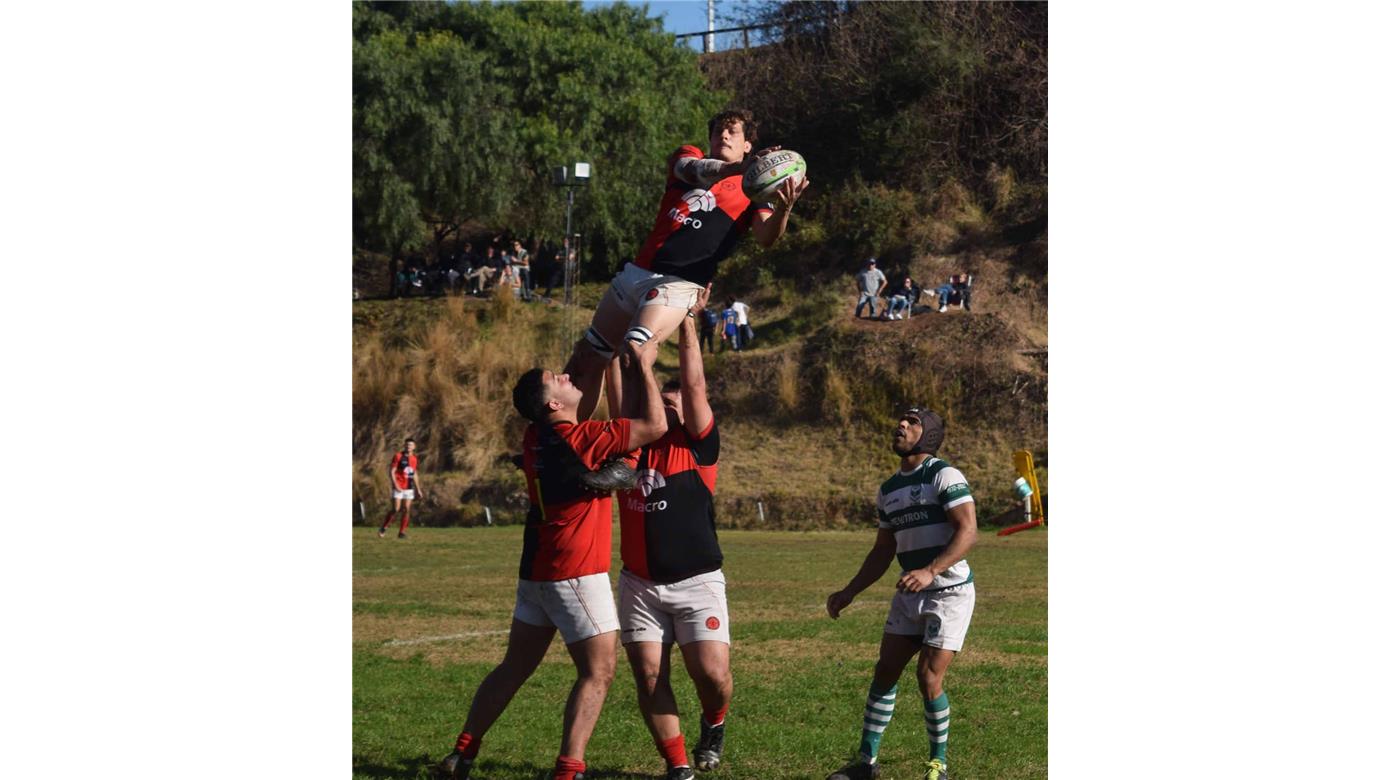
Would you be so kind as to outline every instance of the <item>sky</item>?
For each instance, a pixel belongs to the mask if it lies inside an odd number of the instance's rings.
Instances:
[[[650,2],[639,2],[635,0],[627,0],[628,5],[648,5],[650,17],[661,16],[665,30],[676,34],[705,31],[707,22],[706,0],[654,0]],[[724,21],[724,15],[737,11],[745,4],[739,0],[715,0],[716,29],[734,25]],[[614,0],[584,0],[583,6],[589,9],[613,4]],[[701,49],[703,39],[699,36],[685,40],[697,51]],[[724,49],[729,45],[725,39],[731,36],[716,35],[716,49]]]

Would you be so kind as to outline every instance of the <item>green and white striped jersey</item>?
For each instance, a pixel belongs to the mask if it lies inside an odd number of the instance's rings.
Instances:
[[[880,528],[891,529],[896,539],[898,561],[904,571],[925,567],[940,555],[954,535],[955,527],[946,517],[947,510],[973,500],[964,475],[958,470],[939,458],[931,456],[910,472],[899,471],[882,484],[877,495]],[[936,589],[958,585],[973,580],[970,568],[964,558],[938,576],[930,587]]]

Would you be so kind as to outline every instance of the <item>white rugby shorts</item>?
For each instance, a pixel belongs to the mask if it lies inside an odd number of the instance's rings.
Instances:
[[[612,292],[627,311],[634,313],[644,306],[659,305],[687,309],[694,305],[698,294],[704,287],[676,276],[654,273],[629,262],[615,276],[612,282]]]
[[[624,570],[620,575],[619,598],[623,643],[650,642],[689,644],[696,641],[709,640],[730,643],[725,577],[720,569],[668,584],[652,582]]]
[[[392,492],[392,498],[395,500],[403,499],[412,500],[416,498],[415,492],[413,488],[410,488],[402,490],[394,488]]]
[[[582,577],[557,581],[541,581],[519,580],[514,618],[535,626],[552,626],[558,629],[565,643],[569,644],[611,631],[618,631],[619,624],[608,575],[604,572]]]
[[[975,583],[969,582],[941,590],[916,592],[895,591],[885,627],[886,633],[908,636],[920,635],[924,645],[955,651],[961,650],[971,619],[975,603]]]

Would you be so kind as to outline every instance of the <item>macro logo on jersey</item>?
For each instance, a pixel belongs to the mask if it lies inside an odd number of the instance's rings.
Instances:
[[[713,497],[719,452],[719,435],[715,422],[700,437],[692,439],[681,425],[671,429],[658,441],[641,449],[638,470],[640,475],[638,487],[621,494],[622,552],[624,568],[636,576],[655,582],[670,583],[721,568],[722,557],[715,530]]]
[[[653,227],[633,262],[639,267],[657,273],[673,275],[700,285],[710,283],[716,271],[718,263],[730,254],[741,236],[750,229],[754,218],[760,211],[772,212],[771,204],[751,202],[738,185],[741,175],[727,177],[707,188],[698,188],[677,178],[673,170],[679,159],[704,157],[698,146],[682,146],[667,161],[667,182]]]
[[[637,487],[641,490],[643,496],[649,496],[655,488],[665,487],[666,483],[665,477],[658,471],[649,468],[638,471]]]

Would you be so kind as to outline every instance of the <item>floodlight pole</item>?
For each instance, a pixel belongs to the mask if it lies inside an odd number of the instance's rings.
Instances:
[[[553,170],[553,184],[567,189],[566,208],[566,228],[564,244],[566,248],[563,254],[564,268],[564,309],[561,325],[563,329],[561,341],[562,354],[566,360],[575,335],[573,331],[573,311],[578,272],[579,247],[575,244],[572,226],[572,211],[575,199],[575,189],[586,185],[591,177],[591,164],[582,162],[576,162],[569,166],[560,166]]]

